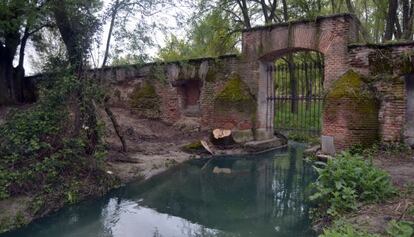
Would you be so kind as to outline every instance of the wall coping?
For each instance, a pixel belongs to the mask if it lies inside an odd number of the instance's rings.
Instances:
[[[402,42],[396,42],[378,43],[357,43],[349,44],[348,47],[349,49],[362,48],[370,48],[377,49],[394,47],[407,46],[413,46],[414,48],[414,41],[404,41]]]
[[[87,71],[90,72],[95,72],[108,71],[121,69],[134,68],[138,69],[150,66],[159,65],[179,64],[182,63],[199,63],[205,61],[209,61],[221,59],[232,59],[232,58],[236,59],[240,57],[240,55],[238,54],[225,54],[227,55],[222,55],[215,57],[207,57],[193,58],[181,60],[169,61],[150,62],[146,63],[138,64],[129,64],[113,66],[107,66],[103,68],[88,69]],[[41,77],[42,75],[46,75],[49,73],[38,73],[33,75],[25,76],[25,78],[34,78]]]
[[[267,30],[273,30],[274,28],[285,27],[291,25],[301,24],[308,23],[315,23],[328,19],[345,18],[356,19],[356,15],[349,13],[338,13],[340,14],[335,14],[323,16],[318,16],[313,19],[302,19],[294,20],[286,22],[279,23],[268,25],[258,26],[248,29],[243,29],[242,32],[249,32]]]

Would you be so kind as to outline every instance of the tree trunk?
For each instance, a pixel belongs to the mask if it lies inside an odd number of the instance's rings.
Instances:
[[[288,9],[287,2],[286,0],[282,0],[283,10],[283,15],[284,19],[282,19],[286,22],[290,21],[289,20]]]
[[[103,60],[102,67],[105,67],[106,65],[107,60],[109,52],[111,38],[115,21],[115,20],[117,13],[119,5],[119,0],[116,0],[115,5],[114,3],[113,11],[111,15],[111,20],[108,35],[106,45],[106,47]]]
[[[7,74],[8,74],[7,70],[10,70],[7,65],[4,58],[0,57],[0,105],[5,105],[10,103],[11,101],[8,84],[9,84],[8,81]]]
[[[235,142],[232,136],[232,134],[231,130],[221,129],[214,129],[211,136],[211,141],[215,146],[224,147],[226,147],[235,144]]]
[[[289,73],[290,83],[291,104],[291,113],[295,113],[294,114],[298,113],[299,107],[298,109],[297,83],[297,79],[295,73],[295,66],[292,53],[287,56],[287,61]]]
[[[242,12],[243,19],[246,29],[250,29],[251,27],[251,25],[249,11],[246,0],[237,0],[237,2]]]
[[[404,17],[408,18],[404,20],[404,25],[403,34],[402,38],[406,40],[412,40],[413,38],[413,31],[414,13],[414,0],[411,0],[409,5],[405,7],[409,8],[407,10],[406,16]],[[404,0],[407,2],[408,4],[408,0]]]
[[[124,137],[122,133],[122,131],[116,119],[116,118],[110,108],[109,104],[106,102],[104,102],[104,108],[112,123],[115,131],[117,135],[121,142],[122,146],[122,152],[127,152],[127,145]]]
[[[398,4],[398,0],[389,0],[388,10],[386,23],[386,27],[384,37],[384,41],[392,40],[392,37],[394,33],[395,27],[395,23],[397,19],[397,12]]]

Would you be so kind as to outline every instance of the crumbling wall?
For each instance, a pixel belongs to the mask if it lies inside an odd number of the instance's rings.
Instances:
[[[413,72],[412,55],[414,55],[414,42],[409,43],[393,43],[376,45],[366,44],[349,46],[349,64],[352,69],[370,79],[370,83],[376,90],[375,94],[380,104],[378,119],[379,119],[379,128],[380,142],[387,143],[400,142],[404,142],[406,134],[410,124],[414,118],[406,114],[409,109],[407,106],[407,96],[406,77]]]

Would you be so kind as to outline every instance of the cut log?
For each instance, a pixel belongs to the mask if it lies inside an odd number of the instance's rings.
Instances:
[[[212,133],[211,140],[212,143],[216,146],[221,146],[223,147],[228,146],[236,144],[235,143],[234,139],[233,139],[231,130],[221,129],[214,129]]]

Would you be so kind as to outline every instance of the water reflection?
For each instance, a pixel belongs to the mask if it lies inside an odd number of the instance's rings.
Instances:
[[[192,161],[174,169],[143,184],[132,184],[109,195],[99,200],[85,202],[79,205],[73,206],[18,231],[4,235],[17,237],[22,236],[44,237],[53,236],[105,236],[121,237],[138,236],[146,237],[159,236],[167,237],[174,236],[218,236],[314,236],[309,230],[308,205],[305,201],[308,184],[315,178],[311,168],[303,164],[301,147],[291,147],[288,152],[276,152],[264,154],[259,157],[240,157],[236,159],[215,159],[206,167],[202,170],[205,161]],[[231,170],[229,174],[213,174],[214,167],[221,169]]]

